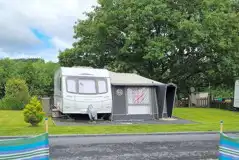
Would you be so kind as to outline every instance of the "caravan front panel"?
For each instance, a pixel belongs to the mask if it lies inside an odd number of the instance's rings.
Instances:
[[[110,78],[108,77],[102,78],[104,77],[95,77],[75,76],[64,76],[63,79],[64,84],[63,101],[63,113],[70,114],[87,114],[87,109],[89,106],[93,106],[93,108],[97,110],[97,113],[111,113],[112,105],[112,99],[110,83]]]

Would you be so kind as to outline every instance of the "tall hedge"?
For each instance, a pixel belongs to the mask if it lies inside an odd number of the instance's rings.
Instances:
[[[28,103],[29,99],[29,93],[27,85],[25,81],[21,79],[17,79],[13,78],[14,79],[9,79],[6,84],[5,89],[5,96],[0,102],[0,109],[8,109],[19,110],[23,109],[26,104]]]

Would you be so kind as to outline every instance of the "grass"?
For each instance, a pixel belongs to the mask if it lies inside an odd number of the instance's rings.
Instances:
[[[191,131],[219,131],[219,124],[220,120],[224,120],[224,131],[239,131],[239,112],[234,112],[216,109],[202,108],[175,108],[174,112],[174,116],[184,119],[190,120],[198,123],[195,124],[170,124],[172,125],[164,124],[158,124],[146,125],[148,124],[132,125],[96,126],[55,126],[50,118],[49,121],[49,133],[52,134],[96,134],[119,133],[141,133],[164,132]],[[21,111],[0,111],[0,125],[1,123],[0,132],[0,136],[28,135],[32,135],[39,134],[44,132],[44,125],[43,121],[38,127],[30,127],[29,124],[25,123],[23,119],[23,115]]]

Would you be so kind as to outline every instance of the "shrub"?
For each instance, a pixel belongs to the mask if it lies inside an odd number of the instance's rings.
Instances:
[[[24,104],[25,105],[28,103],[29,99],[29,95],[28,88],[25,81],[20,79],[9,79],[6,84],[5,91],[6,89],[5,96],[1,101],[0,104],[0,108],[3,109],[7,109],[20,110],[24,108]]]
[[[26,123],[30,123],[32,126],[36,126],[43,120],[44,114],[41,102],[38,100],[36,96],[35,96],[33,97],[32,97],[29,103],[29,104],[26,105],[23,111],[24,116],[24,120]]]
[[[22,102],[16,101],[14,98],[10,97],[6,97],[1,100],[0,101],[0,109],[5,110],[19,110],[23,109],[23,106],[26,105]]]

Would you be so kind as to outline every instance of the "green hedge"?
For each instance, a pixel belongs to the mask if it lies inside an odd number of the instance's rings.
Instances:
[[[21,79],[17,79],[13,78],[15,79],[9,79],[6,84],[6,89],[5,87],[6,94],[4,98],[0,100],[0,109],[5,110],[19,110],[23,109],[26,104],[28,103],[29,99],[29,95],[28,88],[25,81]]]
[[[237,109],[234,107],[233,108],[233,103],[229,103],[219,102],[211,102],[210,108],[215,108],[227,110],[234,111]]]
[[[21,110],[23,109],[25,104],[23,102],[19,102],[17,101],[13,98],[2,98],[4,99],[0,100],[0,110]]]

